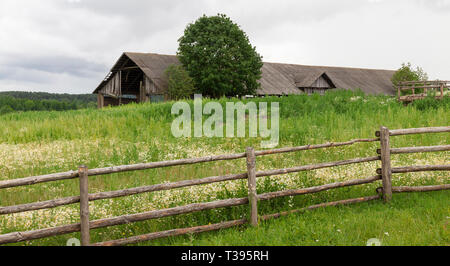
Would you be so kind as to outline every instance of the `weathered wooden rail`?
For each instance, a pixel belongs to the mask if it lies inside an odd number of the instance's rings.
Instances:
[[[438,80],[434,81],[414,81],[400,82],[397,86],[397,94],[398,100],[406,103],[410,102],[427,97],[429,91],[432,91],[436,93],[435,99],[442,99],[444,96],[444,90],[448,90],[450,87],[450,81],[443,81]],[[412,93],[408,95],[401,95],[405,91],[409,91]]]
[[[85,246],[90,245],[120,245],[131,244],[163,237],[174,236],[190,233],[196,233],[222,229],[249,223],[253,226],[258,226],[258,220],[265,220],[316,208],[369,201],[383,198],[386,203],[392,199],[392,193],[427,191],[450,189],[450,184],[414,187],[391,187],[392,174],[425,171],[450,171],[450,165],[439,165],[392,167],[390,160],[392,154],[449,151],[450,145],[419,147],[390,148],[390,137],[401,135],[450,132],[450,127],[441,127],[389,130],[385,126],[376,132],[376,138],[368,139],[358,139],[345,142],[331,143],[257,151],[250,147],[243,153],[166,161],[117,166],[104,168],[88,169],[84,166],[80,166],[78,171],[74,171],[8,180],[0,181],[0,189],[31,185],[68,179],[79,179],[80,195],[39,202],[0,207],[0,215],[47,209],[76,203],[80,203],[80,223],[21,232],[16,232],[0,235],[0,244],[13,243],[77,232],[81,232],[81,244]],[[248,179],[248,197],[218,200],[211,202],[196,203],[170,208],[95,220],[89,220],[89,201],[122,197],[138,194],[233,180]],[[218,176],[131,188],[127,189],[89,194],[88,189],[88,177],[123,172],[192,164],[215,161],[240,159],[245,157],[247,161],[247,172],[243,173]],[[243,219],[187,228],[180,228],[121,239],[92,244],[90,242],[90,229],[101,228],[189,213],[212,209],[237,206],[249,205],[250,212],[249,219]],[[382,168],[377,169],[376,175],[366,178],[332,183],[314,187],[293,189],[257,194],[256,189],[256,179],[260,177],[277,175],[373,161],[381,161]],[[288,168],[260,171],[256,171],[256,157],[274,154],[351,145],[363,142],[375,142],[380,141],[381,148],[377,150],[377,156],[299,166]],[[344,187],[373,183],[382,179],[383,186],[377,189],[377,195],[317,204],[305,208],[260,216],[258,214],[258,201],[270,200],[275,198],[308,194]]]

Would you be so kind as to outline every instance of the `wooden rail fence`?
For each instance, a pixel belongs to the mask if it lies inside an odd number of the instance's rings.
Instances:
[[[450,171],[450,165],[436,165],[391,167],[391,154],[449,151],[450,145],[419,147],[390,148],[390,140],[392,136],[427,133],[437,133],[450,132],[450,126],[440,127],[417,128],[390,130],[383,126],[376,133],[376,138],[366,139],[358,139],[345,142],[331,143],[257,151],[250,147],[244,153],[210,156],[206,157],[155,162],[90,169],[84,166],[80,166],[78,171],[74,171],[8,180],[0,181],[0,189],[2,189],[68,179],[79,178],[80,195],[46,201],[0,207],[0,215],[53,208],[80,202],[80,223],[66,225],[29,231],[7,233],[0,236],[0,244],[13,243],[77,232],[81,232],[81,245],[107,246],[131,244],[163,237],[174,236],[190,233],[197,233],[227,228],[248,223],[253,226],[258,226],[258,220],[265,220],[316,208],[370,201],[382,198],[386,203],[392,199],[392,193],[427,191],[450,189],[450,184],[410,187],[391,187],[392,174],[425,171]],[[226,181],[240,179],[248,179],[248,197],[227,199],[210,202],[196,203],[170,208],[95,220],[89,220],[89,201],[121,197],[144,193]],[[89,176],[102,175],[123,172],[224,160],[232,160],[246,157],[247,163],[247,173],[208,177],[199,179],[181,181],[92,194],[88,194],[88,182]],[[201,211],[249,204],[250,213],[249,218],[187,228],[181,228],[97,243],[90,243],[90,229],[100,228]],[[381,168],[377,169],[376,175],[367,178],[338,182],[312,187],[287,190],[257,194],[256,189],[256,179],[260,177],[284,174],[352,164],[368,162],[381,161]],[[350,145],[363,142],[375,142],[380,141],[380,148],[376,151],[379,155],[363,158],[357,158],[339,161],[299,166],[289,168],[260,171],[256,171],[256,157],[266,155]],[[268,215],[258,216],[258,201],[262,201],[282,197],[309,194],[342,187],[372,183],[382,179],[382,187],[377,188],[377,195],[318,204],[303,208]]]
[[[444,90],[448,90],[450,87],[450,81],[443,81],[437,80],[435,81],[414,81],[400,82],[397,86],[397,94],[398,100],[406,103],[411,102],[418,99],[422,99],[427,97],[429,91],[437,92],[435,98],[440,99],[444,98]],[[412,93],[408,95],[402,95],[402,91],[409,91]]]

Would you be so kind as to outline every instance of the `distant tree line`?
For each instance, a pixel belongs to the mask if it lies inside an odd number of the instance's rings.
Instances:
[[[3,114],[18,111],[59,111],[80,109],[89,108],[96,108],[96,96],[91,94],[80,94],[76,95],[66,94],[60,94],[37,92],[20,92],[13,91],[9,92],[0,92],[0,115]]]

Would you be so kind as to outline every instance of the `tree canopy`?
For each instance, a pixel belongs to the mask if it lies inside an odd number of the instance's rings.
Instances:
[[[208,17],[204,15],[197,20],[186,27],[184,34],[179,40],[179,46],[177,54],[180,61],[194,81],[195,87],[198,92],[210,97],[253,95],[260,86],[258,82],[261,76],[262,58],[256,51],[256,47],[252,47],[246,34],[240,27],[224,14],[219,14],[215,16]]]

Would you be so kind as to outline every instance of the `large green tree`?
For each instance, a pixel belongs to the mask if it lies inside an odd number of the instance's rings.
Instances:
[[[193,79],[197,90],[206,96],[216,97],[227,96],[238,96],[255,94],[260,85],[258,82],[261,76],[262,58],[256,51],[255,47],[252,47],[246,34],[238,25],[232,22],[230,18],[223,14],[219,14],[215,16],[208,17],[204,15],[197,20],[186,27],[184,34],[179,40],[179,46],[177,54],[180,61]]]

